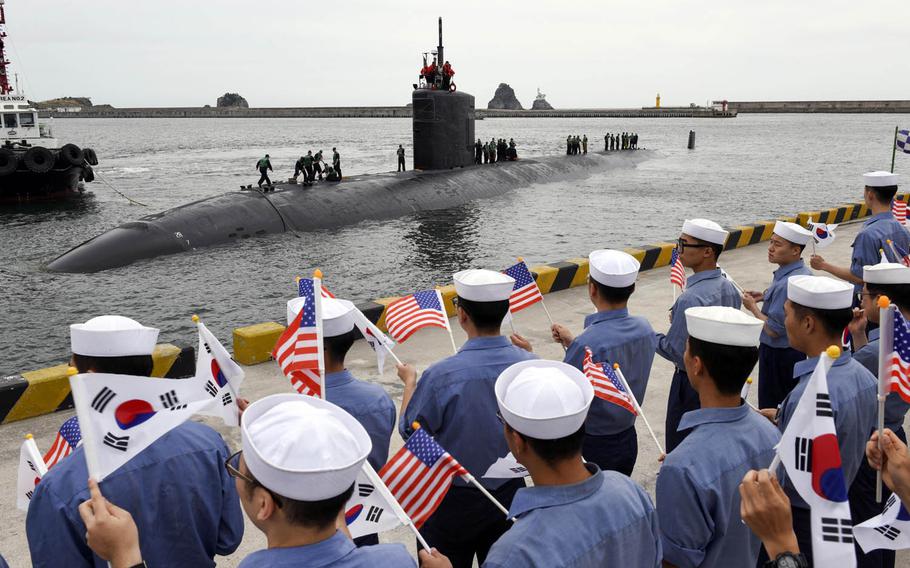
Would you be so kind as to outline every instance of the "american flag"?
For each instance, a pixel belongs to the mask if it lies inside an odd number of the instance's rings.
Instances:
[[[910,402],[910,327],[899,310],[894,309],[894,318],[893,352],[890,354],[889,385],[888,391],[898,393],[905,401]]]
[[[399,343],[406,341],[412,334],[424,327],[437,327],[448,329],[448,320],[441,303],[438,291],[434,290],[419,291],[399,299],[390,304],[386,310],[385,323],[390,335]]]
[[[892,208],[891,208],[894,219],[901,224],[906,224],[907,216],[907,203],[897,199],[892,200]]]
[[[283,372],[287,376],[298,393],[317,397],[322,395],[322,381],[319,358],[322,338],[318,335],[316,305],[313,279],[300,279],[300,295],[306,299],[301,310],[279,338],[272,353],[273,358],[277,360]]]
[[[467,475],[467,471],[426,432],[418,428],[409,438],[405,444],[380,471],[379,475],[418,529],[430,517],[442,501],[450,486],[453,477]]]
[[[585,374],[591,382],[594,389],[595,396],[624,408],[633,414],[637,415],[633,402],[613,368],[604,363],[594,363],[591,349],[586,346],[583,368]]]
[[[509,299],[510,305],[510,311],[515,313],[544,299],[537,284],[524,261],[521,261],[504,271],[506,275],[512,277],[515,281],[512,292]]]
[[[909,252],[904,250],[897,244],[892,241],[891,245],[895,253],[898,257],[898,261],[905,266],[910,267],[910,254],[907,253]]]
[[[44,460],[49,470],[58,462],[69,455],[81,440],[81,432],[77,416],[73,416],[62,424],[49,451],[44,455]]]
[[[670,263],[670,281],[671,285],[675,285],[684,290],[686,283],[686,277],[685,270],[679,257],[679,251],[675,247],[672,252]]]
[[[313,284],[312,279],[308,278],[298,278],[298,296],[304,296],[308,288],[312,288]],[[324,298],[335,298],[335,295],[328,290],[323,284],[321,287],[321,296]],[[308,285],[303,282],[309,279],[309,283]]]

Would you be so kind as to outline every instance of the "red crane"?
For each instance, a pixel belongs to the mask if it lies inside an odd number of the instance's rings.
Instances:
[[[7,36],[6,29],[5,12],[4,5],[6,0],[0,0],[0,95],[6,95],[14,91],[9,82],[8,69],[10,62],[6,57],[5,46],[5,39]]]

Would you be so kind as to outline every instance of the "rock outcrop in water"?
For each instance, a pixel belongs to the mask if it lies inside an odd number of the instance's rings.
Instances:
[[[488,109],[524,110],[522,105],[518,100],[513,89],[508,84],[500,83],[493,97],[488,104]]]
[[[232,107],[249,108],[248,101],[237,93],[226,93],[217,99],[216,107],[221,108]]]
[[[547,102],[545,98],[539,97],[532,103],[532,110],[553,110],[553,107]]]

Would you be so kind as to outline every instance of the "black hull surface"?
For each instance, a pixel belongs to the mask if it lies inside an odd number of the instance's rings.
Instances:
[[[83,171],[82,167],[71,167],[66,169],[56,169],[43,173],[36,173],[22,169],[0,177],[0,205],[10,205],[46,201],[53,201],[83,196],[83,191],[78,187]]]
[[[230,241],[283,232],[328,229],[350,225],[366,219],[389,219],[424,211],[447,209],[481,198],[497,196],[517,188],[533,184],[588,177],[591,173],[619,167],[630,167],[653,156],[653,151],[640,150],[627,152],[595,153],[582,156],[558,156],[439,171],[372,174],[350,177],[339,183],[325,182],[312,186],[278,184],[275,191],[263,195],[254,190],[231,192],[194,202],[122,225],[81,244],[52,261],[47,269],[59,272],[94,272],[126,265],[139,260],[206,247]]]

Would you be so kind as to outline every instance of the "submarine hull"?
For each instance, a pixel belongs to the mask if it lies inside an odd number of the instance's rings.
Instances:
[[[126,265],[136,261],[269,234],[338,228],[362,221],[394,218],[426,211],[452,208],[481,198],[496,196],[531,184],[582,178],[607,169],[632,166],[653,156],[653,151],[640,150],[635,152],[597,153],[573,157],[557,156],[484,165],[475,165],[451,170],[394,172],[349,177],[339,183],[324,182],[314,186],[278,184],[275,191],[264,195],[254,191],[230,192],[184,205],[122,225],[81,244],[53,260],[47,267],[51,271],[73,273],[95,272]]]

